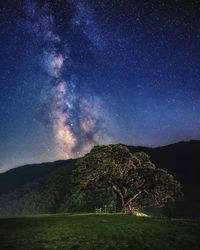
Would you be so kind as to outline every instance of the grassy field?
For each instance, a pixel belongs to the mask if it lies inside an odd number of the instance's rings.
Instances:
[[[195,249],[200,249],[200,221],[173,219],[149,218],[115,214],[103,214],[99,215],[92,214],[70,215],[58,214],[56,215],[20,216],[16,217],[0,217],[0,249],[4,250],[11,249],[9,250],[22,249],[26,250],[31,249],[84,249],[135,249],[169,249],[167,250],[177,249],[181,250],[186,249],[194,250]]]

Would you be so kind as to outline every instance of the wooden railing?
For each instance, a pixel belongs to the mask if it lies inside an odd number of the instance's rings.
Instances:
[[[139,211],[139,209],[135,208],[129,208],[131,207],[124,209],[126,210],[122,210],[122,208],[116,207],[109,207],[105,205],[105,206],[101,208],[97,208],[96,206],[95,211],[97,213],[112,213],[121,212],[125,214],[133,214],[137,215],[137,214]]]

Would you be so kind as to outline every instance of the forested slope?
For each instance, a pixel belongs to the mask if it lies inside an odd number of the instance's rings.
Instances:
[[[9,172],[2,174],[0,182],[0,188],[4,189],[4,193],[1,193],[0,198],[0,215],[34,214],[47,213],[52,213],[56,212],[60,204],[64,198],[69,189],[69,185],[70,177],[72,171],[74,167],[74,160],[69,160],[67,161],[59,161],[52,163],[46,163],[38,165],[23,166],[23,167],[11,170]],[[5,181],[1,182],[2,178]],[[13,181],[13,183],[9,182]]]

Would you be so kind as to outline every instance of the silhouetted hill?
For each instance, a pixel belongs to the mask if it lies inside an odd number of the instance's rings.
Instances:
[[[47,175],[54,170],[55,170],[56,167],[61,166],[65,163],[67,162],[65,161],[55,161],[55,162],[36,164],[31,164],[23,166],[8,170],[8,171],[1,174],[0,175],[0,194],[4,194],[9,191],[13,189],[17,188],[25,184],[33,181],[38,178],[41,178]]]
[[[139,147],[129,146],[128,147],[132,153],[140,151],[143,151],[150,155],[153,163],[158,167],[162,168],[166,170],[170,173],[182,184],[183,190],[185,197],[185,201],[183,202],[176,203],[176,209],[172,204],[170,208],[174,214],[174,209],[176,210],[175,213],[179,213],[180,216],[188,215],[189,217],[198,216],[199,218],[200,204],[200,183],[199,179],[200,173],[200,141],[196,140],[190,140],[192,141],[182,142],[156,148]]]
[[[50,163],[35,164],[19,167],[0,174],[0,215],[31,214],[57,212],[63,200],[69,193],[70,176],[75,166],[74,164],[76,160],[67,160],[65,161],[58,161]],[[128,146],[128,147],[132,153],[136,152],[143,151],[150,155],[152,161],[156,166],[164,169],[173,174],[176,179],[181,182],[185,196],[185,200],[174,204],[169,204],[165,210],[165,213],[170,216],[185,217],[199,217],[200,205],[200,183],[199,179],[200,173],[200,141],[194,141],[182,142],[155,148]]]
[[[59,207],[59,205],[69,191],[69,185],[70,177],[71,173],[74,168],[74,160],[67,160],[65,161],[58,161],[50,163],[46,163],[29,165],[13,169],[1,174],[0,175],[0,188],[1,192],[0,199],[0,215],[8,215],[31,214],[48,213],[52,213],[56,212]]]

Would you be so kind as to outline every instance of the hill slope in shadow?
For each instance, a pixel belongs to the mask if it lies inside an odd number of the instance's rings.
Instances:
[[[4,173],[0,174],[0,188],[1,192],[0,197],[0,215],[10,215],[31,214],[35,214],[54,213],[58,210],[59,205],[69,191],[69,187],[70,177],[71,173],[74,168],[74,160],[67,160],[65,161],[55,161],[57,162],[28,165],[10,170]]]
[[[200,209],[200,182],[199,178],[200,174],[200,141],[194,140],[186,142],[181,142],[161,147],[155,148],[140,147],[128,146],[128,147],[132,153],[140,151],[144,151],[151,156],[151,160],[157,167],[162,168],[166,170],[174,176],[181,184],[183,188],[184,196],[184,201],[171,204],[167,207],[167,214],[180,217],[200,217],[199,213]]]

